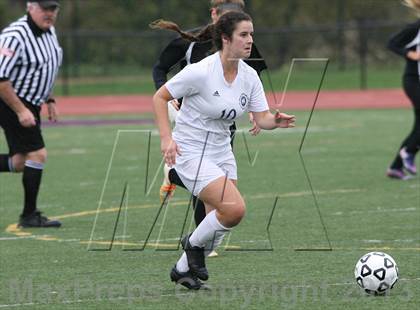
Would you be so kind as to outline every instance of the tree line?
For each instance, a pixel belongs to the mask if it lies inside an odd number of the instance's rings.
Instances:
[[[402,24],[415,20],[415,16],[397,0],[245,0],[247,12],[254,18],[255,39],[271,67],[278,67],[292,57],[328,57],[341,63],[357,62],[364,52],[372,61],[384,59],[384,44],[391,33],[397,31]],[[105,67],[110,64],[149,67],[154,63],[158,54],[174,34],[164,31],[149,30],[148,24],[155,19],[162,18],[176,22],[184,29],[190,29],[209,22],[209,0],[62,0],[59,19],[57,25],[59,36],[65,51],[67,65],[76,66],[86,64]],[[25,12],[26,0],[0,0],[0,28],[4,27]],[[370,51],[362,51],[365,47]]]

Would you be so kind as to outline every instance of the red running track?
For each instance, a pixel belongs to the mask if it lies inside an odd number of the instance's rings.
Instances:
[[[60,115],[90,115],[113,114],[134,114],[149,113],[153,111],[152,104],[152,97],[148,95],[127,95],[123,96],[108,96],[86,97],[61,97],[57,98]],[[355,91],[322,91],[319,96],[316,109],[385,109],[408,108],[411,106],[408,100],[401,89],[377,89],[379,90]],[[285,95],[282,107],[280,105],[282,98],[282,93],[275,93],[277,105],[275,103],[274,97],[272,93],[266,93],[269,100],[270,107],[286,111],[303,110],[307,110],[312,107],[316,93],[311,91],[301,91],[297,92],[289,92]]]

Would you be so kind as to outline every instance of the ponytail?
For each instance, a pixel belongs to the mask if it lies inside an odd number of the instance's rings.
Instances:
[[[187,32],[181,30],[177,24],[173,22],[164,20],[163,19],[159,19],[154,21],[149,24],[149,27],[153,29],[164,29],[174,31],[180,34],[182,38],[183,38],[190,41],[197,41],[196,37],[191,33]]]
[[[207,26],[197,33],[183,31],[175,22],[167,21],[162,19],[158,19],[150,23],[149,27],[153,29],[162,29],[174,31],[180,34],[182,38],[187,40],[191,42],[202,42],[207,41],[212,39],[213,35],[214,27],[216,27],[212,24],[207,25]]]

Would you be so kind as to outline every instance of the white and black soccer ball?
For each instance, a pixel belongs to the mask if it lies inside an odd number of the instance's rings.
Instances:
[[[394,259],[388,254],[380,252],[371,252],[362,256],[357,262],[354,273],[357,283],[367,294],[380,295],[386,294],[389,290],[393,288],[398,279],[398,268]]]

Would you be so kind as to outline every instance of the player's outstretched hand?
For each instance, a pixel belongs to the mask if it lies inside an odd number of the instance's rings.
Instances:
[[[282,112],[277,111],[275,115],[275,121],[277,125],[278,128],[291,128],[295,127],[295,125],[296,117],[293,115],[289,115],[285,113],[280,113]]]

